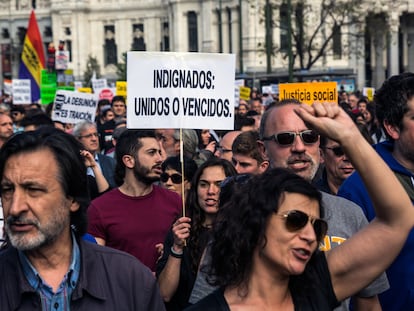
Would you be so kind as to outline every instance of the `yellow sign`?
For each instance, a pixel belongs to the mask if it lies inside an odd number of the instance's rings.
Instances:
[[[125,99],[127,95],[127,82],[125,81],[116,81],[116,95],[123,96],[124,96]]]
[[[86,93],[93,93],[92,90],[92,88],[88,87],[81,87],[80,89],[79,87],[77,91],[79,92]]]
[[[373,101],[375,92],[375,88],[371,87],[364,87],[363,90],[363,95],[367,97],[369,101]]]
[[[240,91],[240,99],[246,100],[250,100],[251,89],[249,87],[241,86],[239,87]]]
[[[331,102],[338,103],[337,82],[306,82],[304,83],[293,83],[279,84],[279,100],[288,99],[296,99],[303,103],[311,105],[315,102]]]

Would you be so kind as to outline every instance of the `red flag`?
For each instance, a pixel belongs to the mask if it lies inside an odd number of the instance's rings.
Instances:
[[[41,70],[45,68],[45,60],[44,49],[42,39],[39,30],[34,10],[32,10],[23,46],[22,55],[19,71],[19,79],[31,79],[31,92],[32,102],[36,102],[40,97],[40,88]]]

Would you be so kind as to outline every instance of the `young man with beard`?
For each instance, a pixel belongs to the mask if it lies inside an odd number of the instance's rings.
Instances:
[[[87,231],[86,211],[89,201],[86,170],[80,151],[81,146],[73,136],[53,128],[45,128],[40,130],[15,135],[5,144],[0,152],[1,199],[6,221],[7,246],[0,254],[0,278],[4,284],[0,289],[0,300],[1,310],[97,310],[106,311],[119,310],[119,304],[122,303],[122,310],[164,310],[157,284],[149,269],[129,254],[84,241],[80,237]]]
[[[154,182],[158,181],[162,172],[161,166],[162,160],[160,144],[153,130],[126,130],[120,137],[116,145],[116,156],[117,162],[115,176],[117,183],[121,186],[106,193],[93,201],[88,209],[89,225],[88,232],[94,236],[99,244],[109,246],[132,254],[152,270],[155,271],[155,264],[160,254],[159,250],[174,220],[180,215],[182,206],[180,196],[173,192],[155,185]]]

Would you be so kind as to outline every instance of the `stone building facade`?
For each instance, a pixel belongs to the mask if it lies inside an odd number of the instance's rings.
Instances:
[[[275,48],[271,55],[264,50],[266,38],[269,34],[263,21],[266,5],[272,4],[272,12],[276,19],[282,7],[289,0],[36,0],[0,0],[0,26],[1,78],[17,76],[20,52],[32,5],[36,7],[36,15],[45,46],[45,51],[49,42],[53,42],[57,46],[60,40],[65,41],[66,47],[70,52],[70,67],[74,72],[75,80],[81,80],[86,67],[88,56],[96,57],[100,66],[102,75],[110,80],[116,80],[116,63],[121,62],[123,53],[131,50],[193,52],[219,52],[236,54],[236,72],[247,76],[266,75],[286,79],[288,68],[288,59],[285,53],[277,52],[287,32],[285,28],[273,25],[270,33],[271,41]],[[326,53],[308,70],[300,70],[307,76],[312,77],[312,73],[318,73],[319,77],[327,78],[335,76],[353,79],[355,89],[360,89],[364,86],[379,86],[386,77],[404,71],[414,71],[414,0],[383,1],[379,0],[364,0],[366,16],[363,25],[341,29],[341,35],[336,37],[336,47],[331,42]],[[367,30],[371,29],[369,35],[359,36],[358,40],[351,40],[350,34]],[[307,5],[318,6],[322,0],[304,0]],[[349,48],[343,50],[339,57],[342,45]],[[294,5],[299,0],[290,0]],[[294,68],[299,66],[297,58]]]

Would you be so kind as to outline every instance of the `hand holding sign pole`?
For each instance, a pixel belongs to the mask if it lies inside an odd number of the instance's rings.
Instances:
[[[184,175],[182,129],[203,129],[232,130],[234,126],[234,95],[235,73],[235,54],[195,53],[143,52],[133,51],[127,53],[127,75],[128,93],[127,116],[127,128],[141,129],[170,128],[180,129],[180,157],[183,179]],[[182,213],[185,217],[185,197],[183,197],[183,207]],[[181,186],[184,188],[184,181]]]

